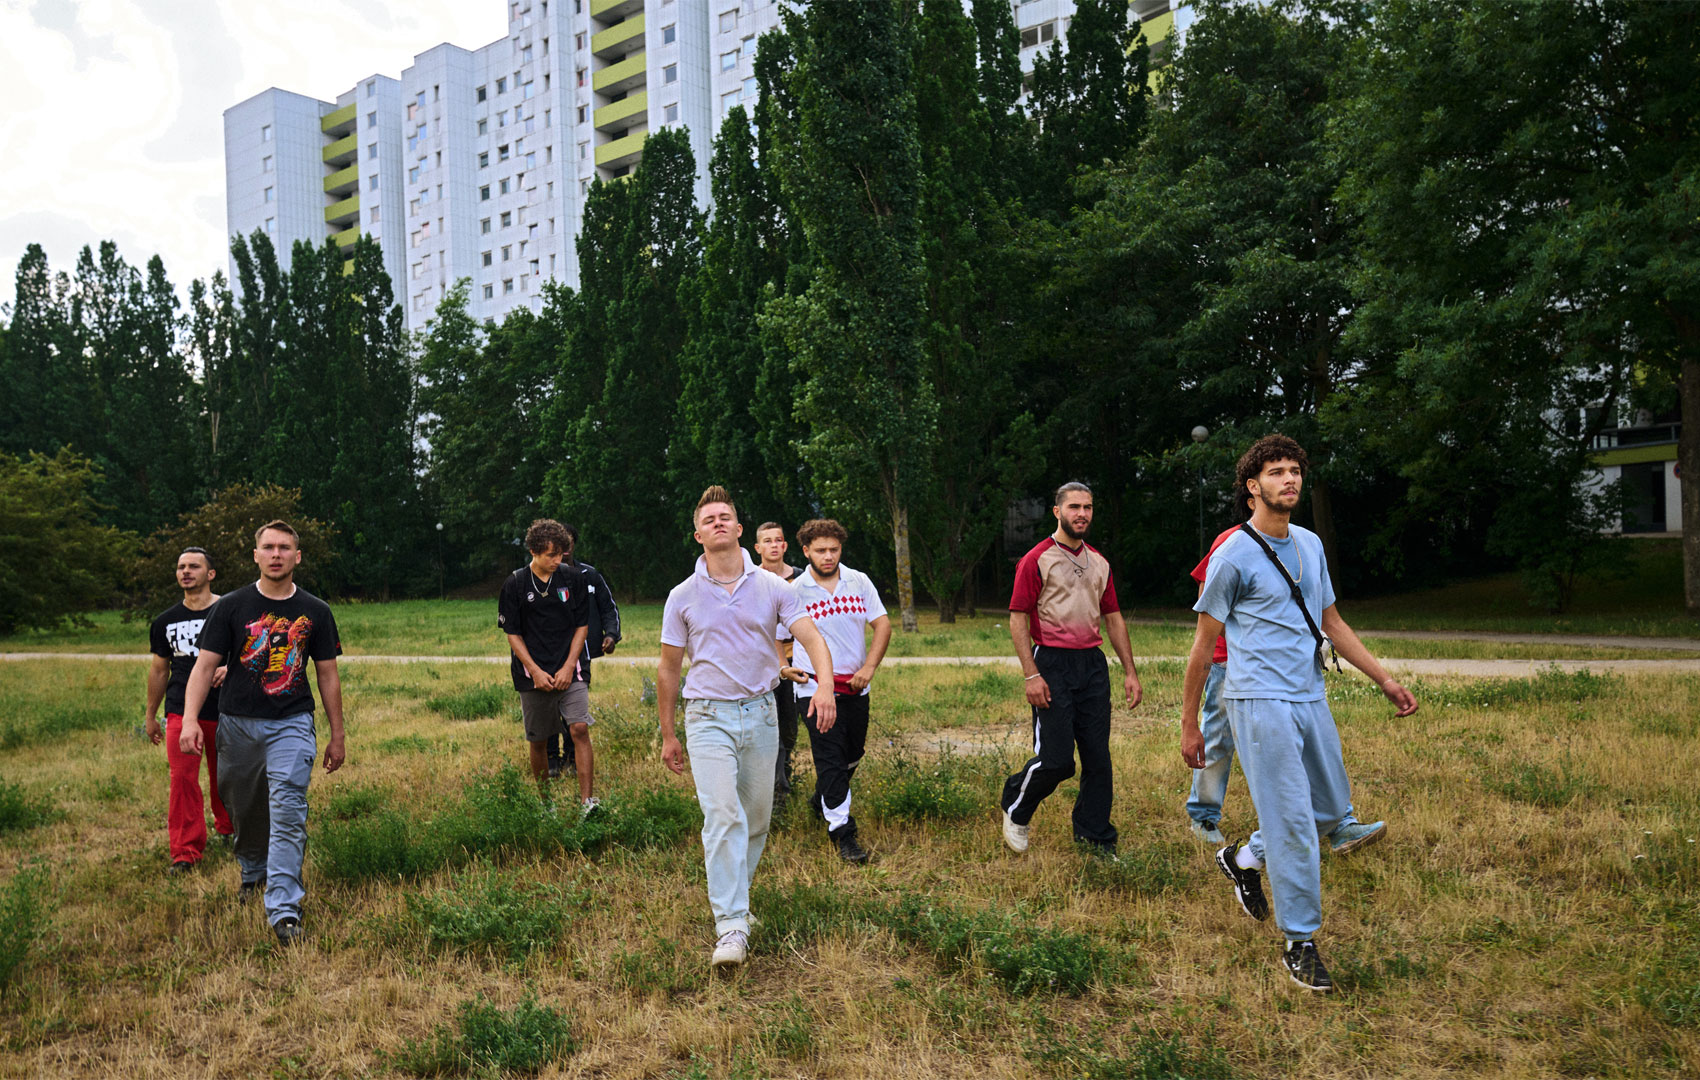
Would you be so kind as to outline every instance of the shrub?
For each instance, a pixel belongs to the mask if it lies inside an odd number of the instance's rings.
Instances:
[[[489,1072],[534,1075],[553,1062],[577,1049],[568,1015],[537,1003],[529,994],[508,1014],[480,995],[459,1004],[453,1026],[439,1024],[428,1038],[408,1041],[399,1052],[385,1056],[389,1064],[403,1072],[422,1077],[459,1076]]]
[[[511,961],[558,940],[571,920],[589,904],[590,894],[539,881],[521,881],[516,876],[487,869],[462,876],[446,887],[427,894],[409,893],[406,898],[408,920],[424,937],[429,948],[463,954],[487,952]]]
[[[30,829],[57,820],[62,815],[46,797],[35,797],[26,792],[21,785],[0,780],[0,833]]]
[[[0,888],[0,992],[9,989],[43,931],[50,914],[46,900],[48,881],[47,873],[37,866],[19,870],[5,887]]]
[[[393,880],[418,872],[409,843],[409,817],[394,808],[345,821],[331,821],[317,831],[311,846],[317,869],[329,879],[350,882],[374,879]]]
[[[458,721],[470,721],[501,716],[518,710],[518,699],[509,685],[483,685],[431,697],[426,702],[427,707],[451,720]]]
[[[381,787],[371,786],[347,785],[332,789],[326,800],[324,814],[334,820],[344,821],[368,816],[384,808],[389,800],[389,792]]]
[[[980,760],[957,757],[946,753],[930,766],[901,755],[883,769],[865,796],[875,818],[915,823],[960,821],[976,817],[984,808],[985,771]]]

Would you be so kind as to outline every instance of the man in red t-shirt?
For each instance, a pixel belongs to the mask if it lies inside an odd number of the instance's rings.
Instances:
[[[1075,771],[1075,745],[1079,747],[1081,779],[1073,814],[1074,838],[1103,855],[1114,856],[1118,835],[1110,820],[1113,776],[1109,749],[1111,694],[1099,625],[1101,619],[1124,670],[1124,691],[1130,708],[1136,707],[1143,696],[1107,560],[1084,540],[1093,515],[1092,492],[1083,484],[1071,481],[1058,490],[1053,508],[1059,528],[1025,555],[1018,565],[1010,607],[1010,630],[1025,679],[1025,697],[1033,709],[1034,756],[1007,780],[1002,799],[1004,843],[1017,853],[1027,850],[1029,822],[1039,803]]]

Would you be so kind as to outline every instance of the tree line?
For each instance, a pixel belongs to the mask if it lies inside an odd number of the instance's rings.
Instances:
[[[954,613],[995,602],[1056,481],[1083,478],[1097,491],[1099,539],[1133,602],[1183,600],[1202,537],[1234,521],[1233,458],[1255,436],[1282,429],[1311,450],[1308,514],[1346,588],[1392,588],[1490,568],[1520,567],[1535,601],[1560,608],[1576,575],[1611,554],[1599,534],[1620,510],[1616,491],[1590,481],[1593,438],[1637,409],[1680,414],[1688,605],[1700,613],[1700,55],[1700,8],[1625,0],[1458,4],[1201,0],[1186,42],[1156,74],[1124,0],[1082,0],[1060,50],[1021,73],[1019,33],[1006,0],[872,0],[795,9],[757,44],[758,99],[725,117],[709,163],[713,208],[694,204],[696,166],[684,131],[656,130],[633,176],[591,188],[577,242],[580,288],[547,285],[542,309],[479,325],[461,284],[409,338],[375,246],[363,239],[347,276],[334,245],[276,253],[263,235],[233,241],[237,281],[194,282],[183,313],[157,259],[136,271],[108,243],[56,276],[37,247],[26,252],[0,343],[0,449],[88,458],[89,521],[134,534],[162,533],[231,484],[280,484],[326,526],[334,554],[321,586],[376,598],[481,580],[519,560],[515,537],[544,513],[580,525],[586,554],[627,594],[658,596],[689,566],[689,504],[709,481],[731,487],[746,523],[835,515],[853,528],[852,553],[912,612],[916,597]]]

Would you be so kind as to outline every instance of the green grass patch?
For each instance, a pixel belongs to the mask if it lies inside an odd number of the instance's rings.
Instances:
[[[345,821],[369,816],[385,808],[391,802],[389,789],[377,786],[350,784],[333,788],[326,798],[322,813],[335,821]]]
[[[93,695],[66,693],[63,685],[30,683],[27,692],[0,692],[0,751],[53,741],[92,731],[114,732],[122,729],[129,717],[129,709],[105,694]]]
[[[428,1038],[408,1041],[401,1050],[384,1056],[388,1064],[402,1073],[422,1077],[438,1077],[503,1074],[533,1075],[577,1049],[570,1016],[525,996],[511,1012],[505,1012],[480,995],[459,1004],[453,1023],[436,1027]]]
[[[9,992],[43,932],[51,914],[47,898],[49,879],[46,871],[40,867],[27,867],[19,870],[5,886],[0,888],[0,993]]]
[[[60,819],[63,815],[46,796],[31,795],[21,784],[0,780],[0,834],[34,828]]]
[[[1001,762],[993,755],[958,756],[947,752],[929,763],[903,754],[881,762],[870,777],[862,796],[874,820],[915,824],[967,820],[983,813],[989,798],[988,792],[993,781],[1001,779]]]
[[[481,685],[431,697],[425,702],[428,708],[454,721],[470,721],[517,714],[519,707],[519,698],[511,686],[495,685]]]
[[[1134,1025],[1115,1047],[1102,1031],[1095,1031],[1086,1038],[1066,1044],[1056,1040],[1029,1053],[1034,1062],[1055,1075],[1084,1080],[1231,1080],[1233,1074],[1225,1050],[1216,1045],[1213,1032],[1207,1032],[1202,1045],[1190,1046],[1177,1031],[1163,1034]]]
[[[611,982],[631,993],[646,997],[654,995],[668,997],[696,992],[706,983],[706,977],[700,952],[686,948],[675,940],[651,933],[636,947],[618,946],[611,955],[607,971]]]
[[[1567,758],[1555,769],[1539,763],[1527,761],[1504,762],[1484,755],[1480,759],[1484,770],[1481,780],[1483,788],[1512,801],[1548,808],[1563,808],[1598,791],[1600,786]]]
[[[590,905],[591,893],[541,881],[523,880],[516,874],[485,867],[459,875],[444,887],[428,893],[409,893],[406,897],[406,932],[420,935],[430,950],[461,955],[484,955],[511,962],[559,941],[573,919]]]
[[[421,736],[414,734],[394,737],[377,742],[373,746],[374,751],[385,754],[394,753],[428,753],[434,749],[436,744]]]
[[[1082,885],[1089,889],[1129,896],[1157,896],[1190,888],[1194,882],[1193,869],[1197,861],[1192,851],[1171,846],[1153,844],[1122,849],[1116,860],[1094,857],[1085,858],[1081,877]]]

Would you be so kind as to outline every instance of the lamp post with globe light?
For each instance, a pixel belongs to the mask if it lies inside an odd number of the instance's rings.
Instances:
[[[1205,540],[1203,498],[1205,475],[1202,459],[1200,457],[1197,472],[1198,536],[1199,558],[1202,559],[1205,553]],[[1208,438],[1210,433],[1208,428],[1202,425],[1197,425],[1191,429],[1191,437],[1196,445],[1201,446]]]

